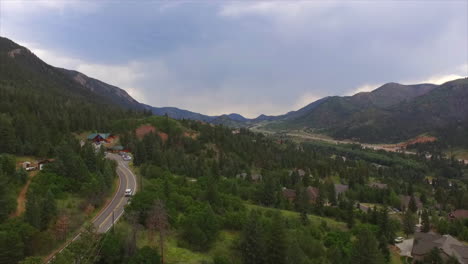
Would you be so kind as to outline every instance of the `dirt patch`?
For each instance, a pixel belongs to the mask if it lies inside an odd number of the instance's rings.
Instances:
[[[187,131],[183,133],[184,137],[188,137],[194,139],[196,139],[197,138],[199,134],[197,132],[193,131]]]
[[[412,139],[400,144],[401,147],[405,147],[405,148],[411,145],[419,143],[427,143],[437,141],[437,138],[430,136],[420,136],[413,139]]]
[[[135,131],[136,137],[139,139],[141,139],[146,135],[150,133],[156,133],[161,139],[164,144],[168,139],[168,134],[160,131],[157,131],[157,128],[151,125],[140,125]]]
[[[142,125],[135,130],[135,135],[136,133],[137,138],[141,139],[146,135],[150,133],[152,133],[156,132],[156,128],[154,126],[148,125]]]
[[[33,177],[36,176],[39,171],[36,170],[29,173],[28,181],[27,182],[23,187],[20,192],[17,198],[17,208],[15,212],[10,215],[10,217],[17,217],[21,215],[25,210],[26,196],[28,189]]]
[[[164,144],[168,139],[168,134],[167,134],[163,132],[159,132],[156,134],[158,134]]]

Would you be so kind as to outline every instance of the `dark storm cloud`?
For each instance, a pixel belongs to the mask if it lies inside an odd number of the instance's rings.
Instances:
[[[209,114],[236,112],[250,116],[261,114],[278,114],[293,110],[323,96],[348,94],[390,81],[407,83],[431,80],[437,82],[444,79],[467,75],[467,1],[425,2],[421,1],[357,2],[189,2],[110,2],[102,4],[91,2],[44,2],[31,5],[31,1],[3,3],[0,33],[20,42],[31,44],[46,61],[62,64],[57,66],[71,67],[126,89],[139,100],[157,106],[175,106]]]

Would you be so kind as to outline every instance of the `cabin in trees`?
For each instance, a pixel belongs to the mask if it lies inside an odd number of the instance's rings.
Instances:
[[[290,189],[283,187],[282,193],[283,197],[289,201],[289,202],[293,202],[296,198],[296,194],[295,190],[291,189]]]
[[[458,209],[451,212],[450,212],[448,216],[450,220],[459,220],[468,219],[468,210],[460,209]]]
[[[243,179],[244,180],[249,179],[254,182],[260,182],[262,179],[262,175],[257,173],[254,173],[249,176],[246,172],[242,172],[242,173],[236,175],[235,177],[239,179]]]
[[[38,166],[39,170],[43,170],[44,165],[54,162],[54,159],[46,159],[38,161]]]
[[[368,185],[369,187],[383,190],[388,188],[388,185],[386,184],[375,182],[370,183]]]
[[[317,200],[319,196],[319,189],[315,187],[309,186],[305,190],[309,203],[314,204]],[[282,192],[283,197],[290,202],[293,202],[297,197],[296,191],[292,189],[290,189],[283,187]]]
[[[308,197],[310,203],[315,203],[319,197],[319,189],[315,187],[309,186],[308,186],[306,190]]]
[[[349,187],[348,185],[340,184],[334,184],[334,186],[335,192],[337,199],[339,195],[345,193],[347,190],[348,192]]]
[[[120,145],[115,145],[117,146],[114,146],[107,148],[107,152],[108,151],[115,153],[128,152],[128,151],[124,149],[124,147]]]
[[[110,138],[111,138],[111,134],[109,133],[93,133],[89,135],[88,135],[87,139],[95,143],[105,142],[108,143]]]

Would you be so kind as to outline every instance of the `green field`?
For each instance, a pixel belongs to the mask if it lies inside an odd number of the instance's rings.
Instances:
[[[308,214],[308,218],[311,223],[315,225],[319,225],[323,222],[324,222],[328,225],[327,226],[333,229],[346,230],[347,228],[345,223],[334,220],[330,218],[314,215]],[[299,213],[297,212],[272,208],[264,207],[256,205],[250,204],[246,204],[247,208],[251,209],[267,211],[279,211],[282,215],[284,217],[288,219],[299,219]]]

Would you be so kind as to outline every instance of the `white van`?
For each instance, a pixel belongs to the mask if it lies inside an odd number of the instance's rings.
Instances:
[[[126,189],[125,192],[125,196],[128,197],[132,196],[132,189]]]

